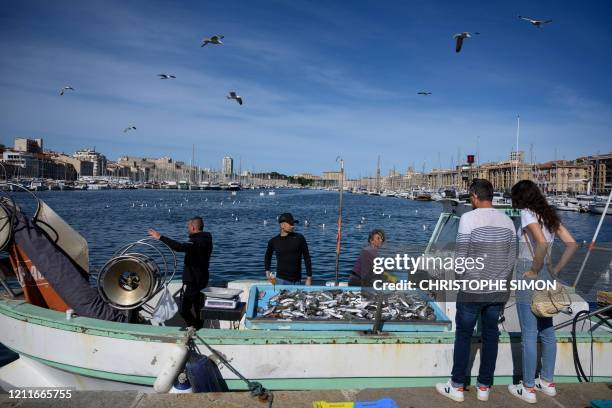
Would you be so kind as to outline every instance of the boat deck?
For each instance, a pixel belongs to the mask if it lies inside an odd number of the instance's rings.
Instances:
[[[268,404],[260,402],[245,392],[194,394],[147,394],[134,391],[80,391],[73,392],[71,400],[20,400],[10,399],[8,394],[0,394],[0,406],[38,407],[57,408],[72,407],[95,408],[107,407],[120,408],[168,407],[177,408],[210,408],[214,407],[233,408],[265,408]],[[312,402],[322,400],[330,402],[358,401],[372,401],[387,397],[392,398],[400,408],[456,407],[460,405],[440,395],[431,387],[421,388],[346,390],[308,391],[275,391],[273,407],[312,408]],[[582,383],[580,384],[558,384],[559,394],[553,398],[538,394],[538,408],[589,407],[592,400],[612,399],[612,383]],[[494,407],[516,407],[529,405],[509,396],[506,386],[493,386],[489,401],[483,405]],[[474,390],[472,388],[466,393],[465,404],[478,404]]]

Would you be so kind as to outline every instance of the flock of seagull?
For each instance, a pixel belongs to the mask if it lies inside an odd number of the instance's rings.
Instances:
[[[219,45],[223,45],[222,39],[224,38],[224,35],[212,35],[214,36],[203,38],[201,45],[202,48],[208,44]],[[235,100],[239,105],[243,105],[243,98],[234,91],[230,91],[226,97],[229,100]],[[156,75],[163,80],[176,79],[175,75],[167,73],[161,73]],[[73,87],[69,85],[62,87],[59,93],[62,97],[68,91],[76,91]],[[130,125],[123,130],[124,133],[137,130],[136,126]]]
[[[462,49],[464,40],[480,34],[479,32],[461,32],[454,34],[453,38],[455,39],[455,50],[458,54]],[[224,35],[217,34],[203,39],[200,46],[203,47],[209,44],[218,45],[223,45],[222,39],[224,39]],[[552,20],[539,20],[519,15],[518,18],[522,20],[527,21],[538,29],[552,22]],[[226,97],[227,99],[236,101],[239,105],[243,105],[243,98],[234,91],[230,91]],[[157,75],[161,80],[176,79],[175,75],[166,73],[162,73]],[[73,87],[69,85],[62,87],[59,93],[61,97],[68,91],[74,91]],[[427,91],[419,91],[416,95],[425,96],[431,96],[433,92]],[[136,130],[136,126],[132,125],[125,128],[124,133],[129,131]]]
[[[460,52],[462,48],[464,40],[480,34],[479,32],[462,32],[454,34],[453,38],[455,39],[455,48],[456,54]],[[522,20],[530,22],[534,26],[538,28],[542,28],[544,24],[548,24],[552,22],[552,20],[539,20],[518,15],[518,18]],[[419,95],[426,96],[432,95],[432,92],[421,91],[416,93]]]

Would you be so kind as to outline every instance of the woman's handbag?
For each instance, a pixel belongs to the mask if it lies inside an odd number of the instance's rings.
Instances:
[[[552,317],[571,305],[571,300],[563,286],[559,281],[554,280],[554,289],[544,289],[542,290],[534,289],[531,304],[531,310],[537,317]],[[551,272],[553,269],[551,256],[547,248],[547,253],[545,256],[546,266],[551,276],[554,276]],[[525,236],[525,240],[532,256],[532,262],[535,255],[528,236]]]

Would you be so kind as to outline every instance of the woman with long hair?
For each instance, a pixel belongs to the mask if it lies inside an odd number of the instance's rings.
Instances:
[[[519,236],[519,258],[517,264],[517,279],[530,279],[553,280],[575,251],[575,240],[562,223],[554,208],[550,206],[536,184],[529,180],[522,180],[513,186],[511,192],[513,207],[521,210],[521,225],[517,235]],[[553,380],[557,347],[552,317],[538,317],[531,311],[533,290],[516,290],[516,303],[521,331],[522,351],[522,383],[507,386],[511,394],[529,403],[537,403],[536,390],[550,396],[556,396],[556,389]],[[549,252],[556,235],[567,246],[558,264],[553,268]],[[540,377],[536,379],[537,357],[537,342],[539,334],[542,345],[542,356]]]

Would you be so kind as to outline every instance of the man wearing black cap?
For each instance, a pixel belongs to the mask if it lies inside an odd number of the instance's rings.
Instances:
[[[280,233],[269,241],[265,255],[265,269],[267,278],[272,280],[271,269],[272,254],[276,252],[277,268],[276,282],[280,284],[301,284],[301,261],[303,256],[307,274],[306,285],[310,286],[312,283],[312,268],[311,259],[305,237],[303,235],[294,232],[294,224],[297,222],[290,213],[284,213],[279,216],[278,220],[280,228]]]

